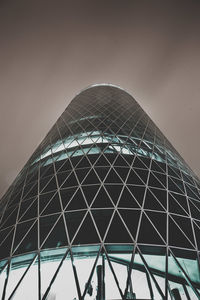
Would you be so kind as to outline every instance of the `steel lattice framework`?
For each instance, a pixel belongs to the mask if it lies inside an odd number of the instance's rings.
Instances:
[[[117,299],[200,299],[199,257],[200,243],[200,181],[177,152],[135,100],[125,91],[112,85],[103,84],[90,87],[75,97],[31,157],[0,202],[0,289],[1,299],[80,299],[95,299],[100,300]]]

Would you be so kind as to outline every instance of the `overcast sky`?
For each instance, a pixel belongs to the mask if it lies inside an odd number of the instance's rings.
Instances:
[[[200,124],[200,0],[167,0],[145,0],[93,0],[89,1],[85,0],[0,0],[0,155],[0,196],[4,193],[43,138],[74,96],[82,89],[94,83],[111,83],[116,84],[129,91],[142,107],[151,117],[195,172],[200,176],[200,140],[199,136]]]

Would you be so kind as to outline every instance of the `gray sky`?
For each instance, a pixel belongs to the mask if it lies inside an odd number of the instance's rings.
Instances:
[[[1,142],[0,151],[0,195],[3,194],[56,120],[74,96],[82,89],[92,84],[106,82],[116,84],[130,92],[143,108],[151,117],[195,172],[200,176],[200,162],[199,158],[200,144],[199,134],[200,126],[200,21],[200,0],[171,0],[166,1],[162,0],[100,0],[71,0],[0,0],[0,138]]]

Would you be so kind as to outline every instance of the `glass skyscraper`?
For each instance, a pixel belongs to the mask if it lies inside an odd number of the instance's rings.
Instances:
[[[199,253],[200,249],[200,181],[162,133],[134,99],[126,91],[112,85],[101,84],[87,88],[74,98],[31,157],[0,202],[0,299],[59,300],[68,300],[171,299],[200,299]]]

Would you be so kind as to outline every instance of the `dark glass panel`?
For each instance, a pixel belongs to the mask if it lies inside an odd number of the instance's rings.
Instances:
[[[80,211],[72,212],[66,212],[65,214],[65,218],[67,226],[68,233],[69,235],[70,241],[72,240],[77,230],[85,215],[87,211],[85,210],[81,211],[80,209]]]
[[[86,203],[83,196],[81,189],[78,189],[76,193],[74,195],[69,203],[66,207],[65,210],[69,211],[70,210],[74,210],[83,209],[87,208]]]
[[[116,167],[114,168],[117,173],[121,178],[123,181],[126,181],[127,176],[130,169],[125,167],[121,168],[123,167]]]
[[[100,187],[100,185],[94,185],[92,186],[83,186],[82,189],[84,193],[86,200],[88,204],[89,205],[90,205],[98,191]]]
[[[68,204],[72,197],[75,193],[78,190],[75,188],[70,188],[68,189],[61,189],[60,192],[62,202],[63,208],[64,210],[67,204]]]
[[[30,207],[28,208],[26,212],[23,216],[20,221],[25,221],[29,219],[36,218],[38,214],[38,201],[35,200],[34,203],[32,200],[32,203]]]
[[[105,183],[122,183],[122,180],[121,179],[114,170],[114,169],[111,168],[109,173],[106,178]]]
[[[178,203],[169,193],[169,212],[178,214],[183,215],[185,215],[186,217],[187,214]]]
[[[138,224],[141,212],[139,211],[141,210],[131,210],[125,209],[127,210],[119,209],[118,211],[122,217],[130,232],[133,238],[135,239],[138,228]]]
[[[145,214],[143,212],[142,219],[140,227],[138,239],[138,243],[150,244],[154,244],[163,245],[164,243],[164,241],[163,241],[154,227]]]
[[[48,237],[42,246],[43,250],[45,248],[49,248],[60,247],[66,245],[68,245],[67,237],[64,225],[63,219],[62,215],[61,217],[58,221],[55,226],[50,233]]]
[[[91,208],[96,208],[113,207],[113,205],[109,197],[104,188],[105,187],[101,187],[93,203],[92,204]]]
[[[145,209],[156,210],[160,211],[164,211],[164,208],[163,207],[159,202],[154,196],[149,189],[148,189],[146,193],[144,208]]]
[[[83,182],[83,184],[93,184],[100,183],[100,181],[97,176],[93,169],[91,169],[91,170],[86,177]]]
[[[132,186],[128,186],[129,189],[133,195],[139,203],[141,205],[142,205],[144,196],[145,188],[145,187]]]
[[[17,249],[16,248],[21,241],[23,237],[25,237],[27,234],[27,237],[23,243],[21,249],[22,251],[26,252],[26,250],[29,251],[36,249],[37,245],[37,222],[29,221],[27,222],[19,223],[17,226],[16,231],[14,245],[13,249]],[[31,231],[28,235],[29,230]],[[20,251],[16,252],[19,253],[20,253]],[[35,225],[32,224],[34,224],[35,222]],[[33,230],[30,229],[32,228]]]
[[[118,204],[118,207],[131,208],[140,208],[140,207],[128,189],[125,187],[120,198],[120,200]]]
[[[0,259],[2,259],[10,256],[11,247],[12,243],[14,230],[11,230],[10,232],[4,240],[3,243],[1,239],[2,244],[1,242],[0,244]]]
[[[70,173],[70,171],[64,171],[66,172],[58,173],[57,172],[57,177],[59,186],[63,186],[62,185],[69,175]]]
[[[95,167],[95,171],[96,171],[102,182],[104,180],[110,169],[111,168],[103,167]]]
[[[155,176],[154,177],[155,172],[154,175],[151,171],[149,178],[148,185],[153,187],[162,188],[160,189],[164,188],[164,187],[159,179]],[[156,176],[158,174],[157,172]]]
[[[115,205],[117,203],[119,196],[122,190],[123,185],[106,185],[104,186],[111,198]]]
[[[176,224],[172,219],[170,216],[169,221],[169,245],[174,246],[186,248],[193,248],[192,244],[189,241],[184,235],[182,231],[180,230]]]
[[[144,185],[144,184],[137,174],[132,170],[131,169],[127,180],[127,184],[133,184]]]
[[[116,212],[113,218],[107,234],[106,236],[105,243],[132,243],[133,241],[128,232],[126,228],[118,214]]]
[[[97,233],[93,222],[89,213],[88,213],[81,226],[78,232],[73,241],[73,245],[85,244],[98,243],[100,242],[100,240]]]
[[[68,177],[64,183],[63,182],[62,188],[69,188],[67,187],[77,186],[78,184],[76,177],[73,171]]]
[[[20,244],[18,248],[16,249],[15,254],[23,253],[28,252],[30,252],[37,249],[37,235],[38,237],[37,223],[35,223],[23,240]]]
[[[155,196],[163,206],[166,210],[167,208],[167,192],[168,191],[154,188],[149,188],[149,189]]]
[[[57,192],[50,201],[42,213],[42,215],[46,215],[56,213],[61,212],[61,208],[60,203],[59,195]]]
[[[101,237],[103,239],[112,215],[113,214],[113,210],[111,209],[101,209],[95,210],[94,208],[91,212],[93,216],[95,222]]]
[[[147,211],[146,213],[149,218],[154,225],[157,229],[163,238],[165,240],[166,240],[166,236],[167,222],[167,215],[165,213],[157,212],[153,212]]]

